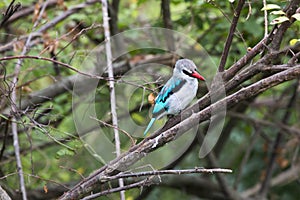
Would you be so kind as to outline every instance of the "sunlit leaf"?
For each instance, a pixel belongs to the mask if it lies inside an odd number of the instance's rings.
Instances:
[[[262,8],[261,11],[268,10],[272,10],[281,9],[281,7],[276,4],[268,4]]]
[[[79,167],[76,171],[78,172],[76,173],[82,174],[86,171],[85,170],[83,167]]]
[[[56,158],[58,159],[64,156],[73,156],[75,154],[74,151],[72,151],[68,149],[62,149],[56,152]]]
[[[300,13],[297,13],[291,16],[296,19],[298,21],[300,21]]]
[[[278,15],[286,15],[284,14],[286,13],[281,10],[275,10],[277,11],[273,11],[269,14]]]
[[[289,41],[290,46],[294,46],[297,42],[300,42],[300,39],[293,39]]]
[[[6,116],[0,113],[0,118],[2,118],[6,120],[10,119]]]
[[[282,17],[278,17],[272,20],[270,24],[272,25],[276,24],[280,24],[285,21],[288,21],[290,19],[284,16],[280,16]]]

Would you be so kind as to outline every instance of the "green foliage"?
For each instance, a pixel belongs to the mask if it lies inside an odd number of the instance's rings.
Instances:
[[[268,4],[262,8],[261,11],[268,10],[277,10],[282,8],[278,5],[276,4],[275,4]]]
[[[58,159],[62,157],[63,156],[73,156],[74,155],[74,151],[72,151],[68,149],[63,149],[59,150],[56,154],[56,158]]]
[[[112,160],[115,156],[114,141],[113,128],[96,120],[101,120],[111,124],[110,101],[110,91],[106,80],[99,80],[94,99],[90,93],[84,93],[82,102],[72,102],[73,92],[69,87],[66,92],[46,102],[35,105],[19,113],[18,121],[19,135],[22,160],[28,190],[37,190],[50,183],[72,184]],[[233,118],[235,121],[229,136],[223,145],[221,154],[217,156],[219,166],[233,169],[234,173],[225,178],[230,184],[235,182],[247,149],[258,130],[258,135],[248,160],[242,168],[238,191],[243,191],[252,187],[261,181],[266,169],[271,147],[279,130],[285,134],[286,144],[291,144],[294,135],[287,132],[279,127],[287,107],[295,81],[290,81],[277,86],[257,96],[253,102],[242,102],[249,108],[242,114],[245,118],[234,118],[228,113],[225,125]],[[200,62],[199,69],[203,75],[209,76],[215,74],[234,15],[234,9],[238,2],[193,0],[170,0],[172,28],[193,39],[191,50],[204,50],[209,56],[211,60],[205,60],[199,55],[194,59]],[[103,42],[103,33],[101,3],[86,6],[86,7],[63,20],[45,32],[35,36],[28,55],[48,57],[52,58],[54,52],[57,60],[68,64],[81,71],[95,73],[83,62],[89,59],[90,51]],[[262,1],[252,1],[243,8],[232,43],[226,65],[226,69],[233,65],[263,38],[265,33],[264,25],[265,21],[264,12],[268,14],[268,32],[286,21],[296,21],[285,34],[281,47],[293,46],[297,48],[284,58],[278,58],[276,62],[272,60],[271,64],[287,63],[299,47],[300,13],[294,14],[289,19],[283,10],[289,1],[280,1],[270,0],[264,8]],[[151,108],[148,98],[149,93],[157,94],[163,84],[171,74],[171,69],[154,64],[149,67],[149,73],[141,72],[137,70],[136,74],[125,74],[120,81],[115,82],[117,98],[117,111],[119,118],[119,127],[130,134],[133,140],[139,143],[142,139],[139,135],[148,121]],[[77,73],[60,65],[58,75],[52,62],[24,58],[17,84],[18,107],[25,99],[30,100],[35,92],[48,88]],[[63,1],[65,7],[56,5],[48,9],[36,28],[33,28],[33,13],[27,15],[1,29],[0,38],[1,48],[13,40],[17,41],[11,49],[1,53],[1,57],[21,54],[23,45],[21,37],[37,30],[72,7],[87,2],[83,0]],[[129,0],[120,2],[118,17],[118,30],[123,31],[143,27],[163,27],[161,8],[161,1]],[[137,63],[142,57],[164,55],[169,52],[158,48],[137,49],[136,46],[149,46],[153,41],[145,40],[139,31],[126,36],[126,40],[129,44],[127,55],[121,55],[130,63]],[[13,174],[1,179],[1,184],[6,185],[13,190],[17,190],[19,182],[15,167],[13,143],[8,139],[0,163],[1,174]],[[147,199],[192,199],[193,195],[179,189],[165,187],[154,189]],[[296,199],[299,194],[296,181],[271,188],[269,199]],[[176,165],[176,169],[199,167],[209,167],[207,159],[198,159],[199,143]],[[96,114],[93,121],[83,120],[80,128],[84,129],[94,123],[101,128],[101,131],[88,130],[86,135],[78,135],[78,124],[74,124],[74,109],[82,116],[90,114],[87,105],[92,101]],[[171,144],[167,144],[168,151],[162,148],[157,151],[163,159],[155,161],[154,165],[162,166],[171,159],[176,160],[173,156],[183,149],[184,144],[170,148]],[[282,146],[283,156],[289,162],[282,168],[277,160],[275,175],[292,165],[291,161],[298,148],[296,142],[296,148]],[[5,81],[10,84],[15,71],[16,59],[0,62],[7,76]],[[287,125],[299,130],[299,98],[295,106],[290,109],[291,115]],[[4,136],[5,122],[11,123],[7,113],[12,113],[9,105],[0,114],[1,140]],[[133,143],[123,131],[120,135],[122,151],[127,151]],[[242,87],[257,82],[270,72],[264,72],[240,85]],[[140,194],[140,189],[134,189],[126,192],[127,199],[133,199]],[[25,0],[21,2],[23,7],[31,7],[39,1]],[[0,8],[2,13],[11,1],[5,0],[0,2]],[[153,127],[157,129],[163,126],[165,120],[160,120]],[[118,195],[114,194],[100,199],[119,199]],[[6,98],[11,91],[7,90],[7,94],[4,95],[7,100],[2,106],[11,103],[11,99]],[[265,54],[266,50],[253,59],[249,65]],[[56,44],[53,53],[48,48],[48,44]],[[198,98],[202,97],[204,91],[199,91]],[[128,123],[135,123],[137,127],[130,127]],[[11,138],[11,129],[9,125],[8,137]],[[123,101],[122,97],[128,97],[129,102]],[[80,139],[88,136],[87,143]],[[178,50],[186,44],[179,43]],[[92,24],[101,26],[91,29]],[[135,89],[131,91],[130,85],[134,85]],[[100,141],[108,144],[100,146]],[[210,179],[217,184],[215,177]],[[90,28],[79,34],[84,28]],[[263,124],[266,120],[271,124]],[[154,75],[154,71],[161,76]]]

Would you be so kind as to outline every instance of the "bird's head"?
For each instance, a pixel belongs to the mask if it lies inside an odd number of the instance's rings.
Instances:
[[[196,78],[200,80],[205,81],[204,77],[200,75],[194,62],[188,59],[181,59],[176,62],[174,70],[174,75],[177,76],[181,77],[185,79],[192,79]]]

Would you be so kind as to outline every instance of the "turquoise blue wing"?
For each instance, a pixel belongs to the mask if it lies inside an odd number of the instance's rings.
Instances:
[[[170,96],[177,92],[185,83],[186,81],[183,79],[176,79],[172,77],[165,85],[159,93],[155,100],[155,105],[152,112],[153,114],[152,118],[153,117],[156,118],[160,118],[163,114],[168,112],[169,105],[169,101]]]

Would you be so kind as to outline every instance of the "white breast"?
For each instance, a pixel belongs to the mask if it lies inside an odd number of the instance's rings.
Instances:
[[[169,107],[167,114],[177,114],[186,108],[196,95],[198,87],[198,81],[195,79],[191,79],[193,80],[188,80],[183,86],[182,88],[175,93],[170,96]]]

